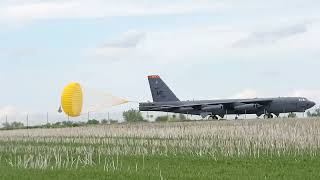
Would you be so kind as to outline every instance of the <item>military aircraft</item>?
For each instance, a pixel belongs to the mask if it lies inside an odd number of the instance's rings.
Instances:
[[[149,102],[139,103],[139,111],[153,111],[166,112],[179,113],[193,115],[199,115],[203,118],[208,117],[214,119],[224,118],[224,116],[229,114],[236,115],[236,119],[239,115],[248,114],[255,114],[259,117],[263,115],[264,118],[273,118],[275,114],[275,116],[279,117],[280,113],[303,112],[315,106],[315,102],[311,101],[306,98],[302,97],[288,97],[266,98],[240,99],[228,99],[214,100],[184,101],[180,101],[176,96],[158,75],[152,75],[147,77],[148,78],[152,96],[153,98],[153,102]]]

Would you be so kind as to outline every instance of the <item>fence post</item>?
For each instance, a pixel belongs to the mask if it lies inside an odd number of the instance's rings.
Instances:
[[[29,126],[28,124],[29,122],[28,123],[29,120],[28,113],[26,117],[27,125],[27,130]]]
[[[8,127],[8,117],[6,113],[5,118],[6,124],[6,128],[5,129],[9,128]]]
[[[49,123],[49,113],[47,111],[47,114],[46,119],[48,125]]]

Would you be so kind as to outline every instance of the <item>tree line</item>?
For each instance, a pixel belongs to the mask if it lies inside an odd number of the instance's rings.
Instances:
[[[27,127],[21,122],[6,122],[1,125],[4,127],[0,128],[0,129],[5,130],[17,129],[38,128],[56,128],[75,127],[104,124],[109,124],[118,123],[119,121],[118,120],[108,119],[110,120],[104,119],[100,121],[95,119],[91,119],[86,122],[78,122],[66,121],[53,123],[49,123],[44,125],[32,126]],[[124,121],[129,123],[138,122],[147,122],[148,120],[143,117],[140,111],[133,109],[126,111],[123,112],[123,117]],[[173,115],[159,116],[155,118],[155,122],[163,122],[174,121],[176,122],[181,121],[185,121],[187,120],[186,116],[182,114],[177,115]],[[320,117],[320,107],[317,108],[311,111],[307,111],[307,116],[310,117]],[[297,115],[294,113],[289,113],[287,118],[295,118]],[[147,118],[151,117],[152,118],[154,117],[152,116],[148,116]]]

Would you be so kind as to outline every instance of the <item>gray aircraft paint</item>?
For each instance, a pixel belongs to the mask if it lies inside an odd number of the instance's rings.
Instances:
[[[176,96],[170,89],[162,80],[159,76],[155,75],[153,76],[148,76],[149,83],[151,92],[153,99],[154,102],[165,102],[176,101],[180,101]]]
[[[148,77],[151,93],[153,98],[153,102],[147,102],[139,104],[139,111],[152,111],[169,112],[187,114],[195,115],[199,115],[203,117],[210,116],[218,116],[223,117],[227,114],[233,114],[237,115],[244,114],[255,114],[260,117],[263,114],[269,115],[273,114],[277,116],[281,113],[298,112],[304,112],[308,109],[312,108],[316,104],[304,97],[289,97],[267,98],[241,99],[230,99],[212,100],[190,101],[180,101],[176,96],[158,75],[153,75]]]

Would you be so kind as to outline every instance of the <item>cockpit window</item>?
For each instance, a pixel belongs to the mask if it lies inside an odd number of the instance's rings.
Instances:
[[[299,101],[304,102],[308,100],[305,98],[300,98]]]

